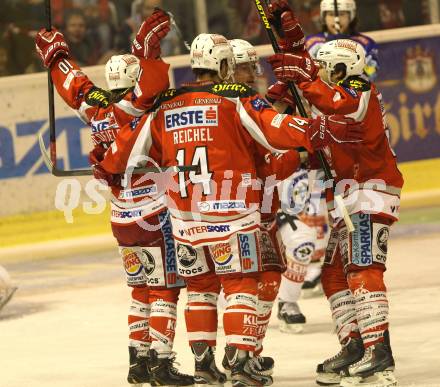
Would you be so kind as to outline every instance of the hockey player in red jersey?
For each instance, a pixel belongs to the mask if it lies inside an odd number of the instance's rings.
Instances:
[[[383,274],[386,268],[387,244],[390,226],[398,219],[401,188],[403,184],[403,178],[397,167],[395,156],[390,146],[384,108],[381,95],[374,84],[369,82],[362,74],[365,64],[365,52],[361,45],[351,40],[342,39],[325,43],[318,52],[317,59],[326,68],[321,73],[323,79],[317,77],[313,62],[309,62],[302,56],[290,54],[278,54],[271,60],[276,76],[283,82],[290,80],[297,82],[305,98],[311,103],[313,114],[332,114],[339,113],[364,123],[364,141],[355,148],[343,144],[336,146],[331,144],[323,150],[335,174],[336,189],[343,194],[345,204],[354,226],[354,231],[350,234],[335,206],[330,194],[327,199],[330,218],[333,224],[322,273],[322,285],[331,307],[334,323],[342,349],[337,355],[318,365],[317,383],[325,385],[336,384],[343,386],[358,385],[388,387],[397,383],[393,374],[394,364],[389,338],[388,321],[388,303]]]
[[[255,152],[258,144],[269,150],[282,152],[302,145],[311,151],[321,147],[330,141],[355,142],[361,141],[362,128],[351,119],[341,120],[337,117],[328,117],[312,120],[278,114],[253,90],[245,84],[224,83],[233,73],[234,63],[232,50],[226,39],[220,35],[200,34],[193,42],[191,48],[191,66],[197,78],[195,83],[163,93],[152,111],[141,120],[133,132],[126,127],[120,131],[114,145],[106,154],[99,166],[112,175],[139,164],[139,156],[157,154],[161,166],[199,165],[199,172],[179,172],[171,181],[167,191],[167,205],[170,210],[177,252],[179,274],[185,277],[188,289],[188,302],[185,314],[190,341],[196,360],[195,381],[206,384],[203,376],[215,366],[212,348],[215,344],[217,319],[216,305],[219,289],[208,275],[213,268],[219,277],[226,296],[227,305],[224,315],[224,327],[227,345],[226,353],[232,374],[233,386],[259,386],[271,384],[271,378],[260,373],[250,361],[256,346],[257,318],[257,277],[261,267],[258,233],[260,225],[260,192],[255,188],[256,174]]]
[[[274,366],[273,358],[260,356],[263,349],[263,344],[272,311],[273,304],[278,294],[281,280],[281,273],[286,270],[285,248],[281,242],[281,238],[276,221],[276,217],[280,202],[277,187],[277,183],[287,178],[300,167],[301,163],[300,153],[292,150],[283,154],[273,154],[261,146],[257,156],[256,155],[257,175],[263,185],[261,191],[262,197],[261,222],[260,243],[261,249],[262,271],[259,276],[258,283],[257,322],[258,323],[257,342],[254,359],[258,361],[262,371],[271,374]],[[256,86],[257,78],[261,70],[255,48],[247,41],[240,39],[234,39],[229,41],[232,47],[236,64],[234,75],[235,81],[239,83],[245,83],[253,87]],[[227,369],[226,358],[222,364]]]
[[[193,385],[192,377],[178,373],[172,365],[173,357],[172,349],[175,332],[177,302],[180,288],[185,285],[177,274],[174,245],[169,218],[163,200],[156,185],[140,176],[133,176],[129,190],[117,184],[112,186],[111,213],[111,223],[113,234],[117,240],[128,284],[132,289],[132,300],[128,317],[130,367],[127,381],[134,384],[149,382],[153,385],[161,385],[160,374],[165,373],[172,378],[175,385]],[[112,56],[105,66],[105,74],[108,90],[101,89],[93,84],[69,55],[69,49],[61,33],[55,30],[50,31],[40,30],[36,40],[36,45],[46,67],[50,68],[53,81],[58,93],[91,129],[91,136],[95,147],[91,155],[91,164],[98,163],[105,151],[112,144],[119,129],[126,124],[134,125],[143,113],[151,107],[156,95],[169,87],[168,74],[169,65],[160,60],[160,40],[169,32],[169,16],[158,9],[142,24],[134,41],[132,50],[137,56],[128,54]],[[164,358],[164,367],[150,375],[148,353],[150,348],[150,354]],[[157,226],[147,231],[136,223],[138,219]],[[115,183],[122,177],[116,176]]]

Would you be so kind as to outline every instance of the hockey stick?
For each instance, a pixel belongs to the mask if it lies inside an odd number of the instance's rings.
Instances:
[[[260,0],[254,0],[255,5],[260,16],[261,20],[270,40],[275,53],[279,53],[281,51],[274,33],[269,22],[266,12]],[[334,192],[334,200],[337,206],[340,210],[349,232],[354,232],[354,227],[344,203],[341,195]],[[294,98],[300,114],[303,118],[307,118],[308,116],[295,85],[290,80],[288,83],[289,90]],[[317,154],[319,161],[324,172],[326,181],[329,181],[333,179],[329,166],[324,157],[322,151],[318,151]],[[267,8],[269,5],[271,0],[264,0]]]
[[[173,27],[176,32],[176,33],[181,40],[182,40],[185,47],[189,52],[190,50],[190,44],[184,39],[183,34],[180,28],[177,24],[174,17],[173,13],[169,12],[165,12],[169,15],[170,19],[170,23]]]
[[[90,176],[94,174],[92,169],[61,170],[55,168],[45,147],[42,131],[38,134],[39,144],[40,149],[43,159],[44,163],[49,170],[51,170],[53,175],[58,177],[63,176]],[[158,173],[171,171],[174,172],[183,172],[198,171],[198,168],[195,166],[171,166],[169,167],[149,167],[133,168],[132,174]]]
[[[57,168],[56,138],[55,117],[54,87],[51,75],[51,70],[49,67],[47,71],[48,83],[48,103],[49,125],[49,142],[50,156],[47,152],[40,132],[39,139],[40,150],[42,154],[43,160],[50,173],[51,173],[55,176],[83,176],[92,175],[93,173],[92,169],[84,170],[80,169],[74,170],[63,170]],[[51,0],[45,0],[46,31],[51,31],[52,27],[51,8]]]
[[[337,34],[340,34],[341,31],[340,20],[338,6],[338,0],[334,0],[334,4],[335,20],[335,27]]]
[[[51,76],[51,71],[50,66],[47,70],[48,84],[48,98],[49,130],[50,152],[50,159],[52,162],[53,168],[48,170],[52,173],[56,170],[56,144],[55,121],[54,91],[53,82]],[[51,15],[51,0],[45,0],[45,11],[47,24],[46,25],[46,31],[51,31],[52,26]]]

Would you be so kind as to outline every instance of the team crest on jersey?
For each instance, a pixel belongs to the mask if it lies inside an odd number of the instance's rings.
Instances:
[[[142,262],[146,273],[149,277],[153,273],[156,265],[155,266],[155,261],[154,257],[148,250],[144,249],[142,249]]]
[[[252,100],[251,99],[251,104],[254,110],[259,111],[263,110],[263,109],[271,107],[270,106],[268,102],[267,102],[263,99],[259,97],[257,97]]]
[[[177,244],[177,249],[176,253],[180,264],[184,267],[188,268],[192,266],[193,266],[196,261],[197,257],[197,253],[195,249],[192,247],[188,245],[180,244],[181,243]]]
[[[302,243],[293,250],[293,255],[299,262],[303,263],[308,261],[311,257],[315,249],[315,247],[314,243],[310,242],[306,242]]]
[[[211,256],[218,265],[222,266],[226,265],[232,260],[233,256],[231,246],[229,243],[219,243],[215,245],[210,247]]]
[[[123,248],[121,251],[123,259],[123,262],[126,273],[130,276],[137,276],[142,270],[143,266],[139,258],[134,250],[130,248]]]
[[[405,59],[405,74],[404,81],[407,88],[416,93],[426,93],[433,89],[437,83],[437,76],[435,67],[434,54],[418,45],[415,48],[408,48]]]

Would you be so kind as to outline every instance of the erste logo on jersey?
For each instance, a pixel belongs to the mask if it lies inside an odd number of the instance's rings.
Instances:
[[[218,105],[207,105],[205,106],[191,106],[170,110],[164,112],[165,128],[166,131],[172,131],[178,129],[195,127],[218,126]]]

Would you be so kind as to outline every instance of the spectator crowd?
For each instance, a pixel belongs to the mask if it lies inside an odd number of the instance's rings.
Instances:
[[[186,40],[191,41],[197,34],[194,0],[51,0],[52,24],[61,30],[64,34],[72,55],[80,66],[85,66],[105,63],[112,55],[129,52],[131,40],[144,18],[150,14],[156,6],[172,12]],[[2,0],[0,16],[0,76],[12,75],[44,71],[34,48],[34,38],[38,30],[47,24],[44,0]],[[241,37],[256,45],[268,43],[252,1],[220,0],[205,0],[207,7],[207,22],[210,34],[216,32],[231,38]],[[360,30],[362,31],[429,23],[428,0],[413,3],[406,0],[358,0],[359,14],[367,15],[365,20],[360,20]],[[291,0],[307,33],[314,33],[320,30],[319,7],[320,0]],[[164,57],[186,53],[182,40],[173,29],[163,42],[162,51]]]

